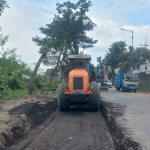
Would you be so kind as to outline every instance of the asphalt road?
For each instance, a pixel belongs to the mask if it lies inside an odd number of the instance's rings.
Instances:
[[[130,92],[126,92],[116,91],[116,89],[114,87],[107,92],[101,92],[101,96],[104,104],[113,116],[114,117],[116,118],[117,122],[122,129],[125,135],[130,138],[134,141],[140,144],[143,148],[143,150],[150,150],[150,92],[149,94],[137,92],[137,93]]]
[[[17,145],[9,149],[20,150],[115,150],[111,137],[106,124],[102,116],[100,111],[96,112],[89,112],[85,106],[79,106],[72,108],[72,111],[64,112],[56,111],[43,125],[39,126],[32,131],[26,138]]]

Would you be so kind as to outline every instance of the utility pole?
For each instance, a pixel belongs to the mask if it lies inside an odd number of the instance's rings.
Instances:
[[[145,46],[146,50],[148,48],[146,47],[150,45],[147,43],[147,38],[145,38],[145,44],[142,45],[141,43],[140,46]]]
[[[132,46],[131,53],[131,57],[130,61],[131,61],[130,63],[131,67],[131,74],[132,72],[133,67],[132,69],[132,54],[134,49],[133,44],[133,33],[135,33],[131,30],[127,30],[127,29],[120,28],[121,30],[128,31],[132,33],[132,38],[131,36],[132,42]]]

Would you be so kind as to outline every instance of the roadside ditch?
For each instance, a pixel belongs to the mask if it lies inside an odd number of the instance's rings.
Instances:
[[[0,150],[5,150],[6,148],[11,146],[22,139],[29,133],[31,129],[36,127],[36,126],[41,124],[56,110],[57,106],[57,99],[54,97],[47,96],[43,96],[42,101],[40,101],[41,97],[38,98],[40,99],[36,101],[38,102],[32,103],[28,102],[18,106],[12,109],[8,112],[11,117],[11,118],[8,123],[8,128],[1,132],[0,135]]]

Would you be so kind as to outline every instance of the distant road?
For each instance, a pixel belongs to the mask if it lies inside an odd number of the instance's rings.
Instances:
[[[102,90],[101,95],[102,99],[106,104],[108,108],[117,119],[118,124],[124,129],[123,132],[124,132],[126,136],[131,137],[134,141],[139,143],[145,150],[150,150],[150,94],[146,93],[136,92],[138,93],[128,92],[116,91],[116,89],[114,88],[110,88],[108,92],[103,92]]]

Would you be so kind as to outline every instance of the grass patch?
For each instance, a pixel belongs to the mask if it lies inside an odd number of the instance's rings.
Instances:
[[[3,91],[1,91],[0,94],[0,99],[3,100],[8,100],[20,98],[25,96],[29,93],[28,92],[27,90],[6,90],[8,91],[5,90]]]

